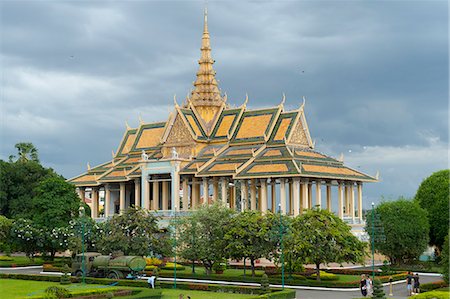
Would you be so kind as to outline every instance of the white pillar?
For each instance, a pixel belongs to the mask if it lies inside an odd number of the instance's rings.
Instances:
[[[215,176],[213,179],[213,202],[216,202],[218,199],[219,192],[219,188],[218,184],[219,184],[218,180]]]
[[[110,214],[111,198],[111,193],[110,186],[111,185],[107,184],[105,186],[105,193],[104,210],[104,215],[106,219]]]
[[[266,213],[267,211],[267,180],[265,179],[261,179],[260,184],[261,182],[261,197],[260,201],[261,205],[260,206],[260,210],[262,213]]]
[[[276,211],[276,181],[275,179],[271,179],[271,209],[272,213],[275,213]]]
[[[251,198],[251,210],[256,210],[256,192],[257,194],[256,185],[256,180],[251,178],[250,200]]]
[[[349,186],[346,182],[344,185],[344,202],[345,208],[344,215],[349,216],[350,214],[350,201],[349,190]]]
[[[280,211],[282,214],[286,214],[286,180],[284,179],[280,179],[280,207],[281,211]]]
[[[192,180],[191,188],[192,192],[191,205],[191,209],[195,209],[198,207],[199,201],[199,188],[198,179],[195,177],[193,177]]]
[[[316,182],[316,205],[320,210],[321,208],[321,181],[319,180],[317,181]]]
[[[298,178],[294,178],[293,181],[293,216],[298,216],[300,213],[300,181]]]
[[[125,210],[125,184],[126,183],[122,182],[120,184],[120,193],[119,197],[120,209],[120,214],[123,214]]]
[[[172,180],[172,199],[173,197],[172,206],[172,210],[179,211],[180,211],[180,176],[178,173],[178,171],[175,171]]]
[[[331,195],[332,195],[331,192],[331,182],[328,182],[326,188],[327,188],[326,190],[327,194],[326,192],[327,204],[327,210],[331,212],[332,210]]]
[[[78,195],[80,199],[84,204],[85,202],[85,188],[83,187],[78,187]]]
[[[341,219],[343,219],[343,193],[342,182],[338,182],[338,217]]]
[[[188,184],[188,180],[187,178],[183,178],[182,183],[182,189],[183,193],[182,202],[182,209],[183,211],[187,211],[189,208],[189,195]]]
[[[99,204],[98,193],[98,188],[92,188],[92,194],[91,201],[92,199],[91,216],[93,218],[98,218],[98,208]]]
[[[312,182],[309,182],[307,186],[308,188],[308,208],[311,209],[313,208],[312,199]]]
[[[243,211],[247,209],[248,209],[248,193],[247,182],[246,180],[242,180],[240,181],[241,187],[241,210]]]
[[[226,207],[228,194],[228,183],[226,178],[222,178],[221,181],[221,200],[222,202]]]
[[[153,184],[152,200],[153,206],[152,204],[152,209],[156,211],[159,210],[159,183],[158,181],[154,181]]]
[[[162,210],[168,210],[169,208],[169,182],[167,181],[163,181],[162,184]]]
[[[360,223],[362,223],[363,218],[362,215],[362,182],[358,182],[357,184],[358,200],[358,218]]]
[[[309,185],[308,181],[304,181],[300,184],[302,184],[302,209],[304,210],[300,212],[303,213],[305,209],[309,209],[309,199],[308,195],[309,195],[308,185]]]
[[[355,200],[354,187],[354,183],[352,182],[350,186],[350,195],[351,199],[350,206],[350,211],[352,219],[352,223],[355,223]]]
[[[147,178],[146,180],[145,178],[144,185],[144,192],[143,208],[147,210],[150,210],[150,183]]]
[[[208,179],[205,177],[204,177],[202,182],[203,192],[203,200],[202,204],[209,204],[209,188]]]
[[[135,207],[139,207],[140,205],[140,183],[139,179],[135,179],[134,181],[135,185],[134,199],[134,203]]]

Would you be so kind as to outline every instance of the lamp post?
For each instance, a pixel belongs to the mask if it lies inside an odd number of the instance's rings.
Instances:
[[[85,227],[84,218],[85,210],[83,206],[80,206],[79,210],[79,214],[81,222],[81,233],[82,245],[81,243],[82,251],[82,284],[85,284],[85,251],[84,244],[85,240],[84,239],[85,231]]]
[[[173,288],[175,289],[177,288],[176,281],[176,269],[177,263],[176,256],[177,238],[176,229],[177,219],[177,215],[176,211],[177,207],[175,204],[174,209],[174,223],[174,232],[173,230],[174,236],[174,284]]]
[[[371,215],[372,221],[371,225],[372,233],[371,243],[372,251],[372,280],[374,280],[375,267],[374,260],[374,255],[375,247],[374,236],[375,232],[374,225],[374,202],[372,202],[372,208]]]
[[[283,242],[283,226],[281,208],[281,204],[279,204],[278,209],[278,211],[280,215],[280,224],[279,228],[280,240],[281,261],[282,269],[282,290],[284,290],[285,279],[284,268],[284,261]]]

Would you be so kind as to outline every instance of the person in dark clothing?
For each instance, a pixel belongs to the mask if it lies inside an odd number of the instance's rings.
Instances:
[[[420,290],[420,287],[419,276],[417,272],[414,276],[414,292],[415,294],[419,294]]]
[[[408,296],[411,296],[412,294],[412,282],[413,276],[411,272],[408,272],[408,274],[406,280]]]
[[[366,278],[364,274],[362,275],[361,276],[360,285],[360,289],[361,293],[363,296],[364,297],[368,296],[367,295],[367,287]]]

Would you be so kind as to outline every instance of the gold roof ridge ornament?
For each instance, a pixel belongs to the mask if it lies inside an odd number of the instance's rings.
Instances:
[[[126,130],[130,130],[131,128],[128,123],[127,120],[125,122]]]
[[[380,176],[380,172],[378,171],[377,170],[375,177],[377,181],[379,180]]]
[[[91,169],[90,163],[88,161],[87,163],[87,170],[90,171]]]
[[[285,93],[283,91],[282,96],[282,100],[280,104],[278,105],[283,108],[284,108],[284,106],[286,99]]]
[[[144,124],[144,122],[142,118],[141,113],[138,114],[139,123],[140,125]]]

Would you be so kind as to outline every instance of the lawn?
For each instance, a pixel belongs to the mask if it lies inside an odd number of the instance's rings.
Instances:
[[[25,256],[13,256],[5,258],[10,258],[13,260],[11,261],[4,261],[0,260],[0,267],[10,267],[14,266],[18,267],[27,266],[42,265],[48,261],[44,261],[44,259],[40,257],[36,257],[32,260]],[[53,261],[50,262],[53,263],[58,263],[62,264],[64,262],[69,263],[70,258],[64,258],[58,257]]]
[[[0,287],[2,298],[14,299],[25,298],[28,296],[39,295],[43,294],[45,289],[50,286],[60,286],[68,289],[74,291],[101,289],[107,288],[111,291],[121,289],[136,289],[136,288],[120,286],[121,287],[113,287],[102,285],[98,285],[92,284],[88,285],[74,284],[63,286],[56,282],[35,281],[27,280],[5,279],[0,279]],[[244,298],[255,298],[255,295],[220,293],[201,291],[166,289],[162,289],[163,294],[162,299],[178,299],[180,294],[183,294],[186,299],[188,295],[192,298],[209,298],[213,297],[216,299],[229,298],[233,299]],[[132,296],[118,297],[116,298],[131,299],[139,296],[139,294]]]

